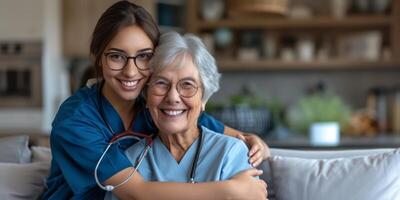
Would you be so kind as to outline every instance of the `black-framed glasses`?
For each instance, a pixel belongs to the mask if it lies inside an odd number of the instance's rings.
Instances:
[[[123,69],[127,64],[129,60],[129,59],[133,59],[135,66],[140,70],[148,70],[149,68],[148,64],[154,53],[150,52],[140,53],[138,55],[134,56],[128,56],[122,53],[116,52],[106,52],[108,53],[104,53],[104,55],[106,59],[106,63],[108,67],[112,70],[118,71],[123,70]]]
[[[176,85],[176,89],[178,93],[181,97],[188,98],[192,97],[197,93],[199,86],[199,84],[195,81],[191,79],[181,79]],[[149,86],[148,91],[149,89],[149,93],[151,93],[157,96],[165,96],[170,90],[172,85],[170,81],[163,79],[159,79],[146,84]]]

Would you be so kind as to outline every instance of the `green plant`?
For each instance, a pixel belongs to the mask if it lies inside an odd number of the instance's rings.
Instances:
[[[230,105],[233,106],[240,106],[240,105],[244,106],[248,106],[251,108],[256,108],[265,107],[267,106],[266,103],[265,99],[261,97],[253,95],[241,95],[237,94],[239,95],[234,95],[230,97]]]
[[[301,98],[294,109],[290,110],[289,115],[289,125],[292,129],[301,133],[307,133],[310,125],[315,122],[338,122],[341,128],[346,127],[349,119],[350,114],[350,110],[343,102],[338,96],[330,95],[325,95],[318,93]]]

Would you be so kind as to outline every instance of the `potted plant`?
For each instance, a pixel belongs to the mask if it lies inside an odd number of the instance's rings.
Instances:
[[[350,110],[349,109],[338,96],[332,95],[328,95],[321,93],[317,93],[303,97],[297,104],[289,113],[289,125],[294,130],[301,133],[309,133],[312,145],[337,145],[340,141],[340,130],[345,128],[348,122],[350,114]]]

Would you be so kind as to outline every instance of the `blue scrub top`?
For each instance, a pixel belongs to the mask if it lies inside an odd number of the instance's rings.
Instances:
[[[48,190],[43,194],[43,199],[99,199],[104,198],[105,192],[98,187],[94,178],[94,168],[113,135],[123,132],[124,128],[123,122],[116,111],[105,97],[99,94],[97,85],[90,87],[85,87],[79,90],[62,104],[52,124],[52,129],[50,139],[52,154],[52,160],[50,174],[46,181]],[[98,175],[101,182],[106,180],[118,172],[132,165],[123,151],[138,141],[127,139],[115,144],[110,148],[99,167],[98,171]],[[138,132],[149,134],[157,132],[150,115],[147,110],[143,109],[136,116],[132,129]],[[199,119],[199,123],[217,132],[224,132],[224,125],[210,116],[203,113]],[[115,133],[113,133],[109,130],[102,117],[99,110],[102,105],[106,119]]]
[[[227,180],[236,174],[251,167],[248,161],[248,149],[242,140],[216,133],[202,126],[203,142],[198,159],[194,178],[195,182],[203,182]],[[199,139],[195,140],[179,163],[175,159],[167,148],[162,142],[159,137],[156,137],[152,146],[149,150],[146,156],[139,167],[138,171],[146,181],[159,181],[164,182],[168,181],[177,182],[188,182]],[[129,148],[125,152],[132,163],[136,162],[146,145],[146,141],[142,140]],[[108,191],[105,200],[114,200],[118,198]]]

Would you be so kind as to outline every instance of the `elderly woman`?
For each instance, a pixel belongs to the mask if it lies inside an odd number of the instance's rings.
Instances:
[[[161,35],[160,42],[150,63],[150,68],[153,72],[146,89],[147,107],[152,118],[158,130],[151,147],[138,167],[138,171],[146,181],[199,182],[226,180],[243,170],[251,168],[248,159],[248,149],[243,141],[223,134],[214,132],[199,125],[198,120],[201,113],[204,109],[207,101],[219,88],[219,80],[220,76],[214,59],[208,52],[200,39],[193,35],[187,34],[182,36],[174,32]],[[142,140],[126,150],[127,155],[137,167],[148,141]],[[110,198],[110,193],[106,198]]]

